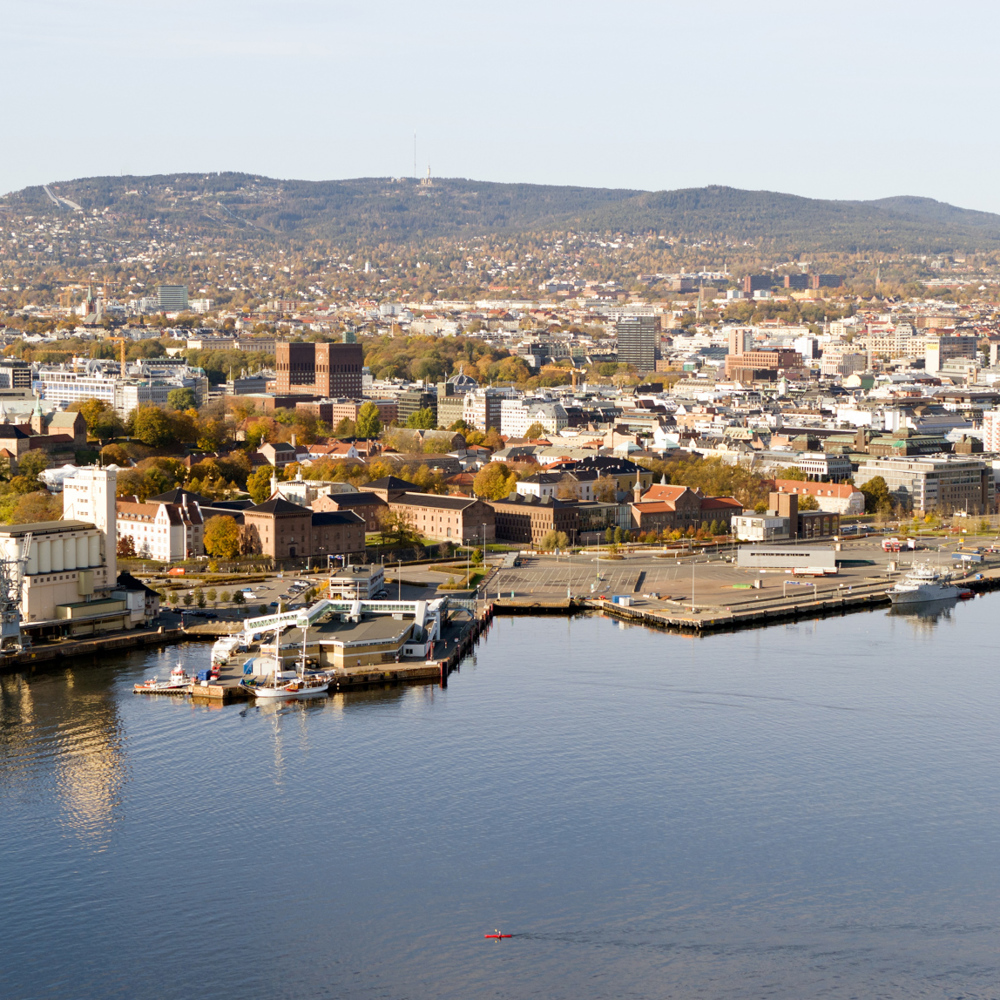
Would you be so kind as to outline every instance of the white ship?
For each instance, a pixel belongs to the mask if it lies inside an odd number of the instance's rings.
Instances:
[[[960,597],[963,591],[961,587],[951,582],[950,575],[927,565],[918,565],[913,567],[907,575],[886,592],[893,604],[901,604],[922,603]]]

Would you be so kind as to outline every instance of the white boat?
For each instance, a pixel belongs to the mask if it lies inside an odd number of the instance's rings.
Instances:
[[[185,693],[191,689],[194,679],[184,671],[183,665],[179,662],[171,672],[167,681],[161,681],[156,677],[151,678],[144,682],[134,684],[134,693]]]
[[[266,700],[282,699],[287,700],[302,700],[317,697],[325,696],[328,692],[331,681],[330,677],[324,674],[315,674],[296,677],[288,680],[278,681],[277,685],[265,683],[259,684],[245,683],[244,685],[257,699]]]
[[[211,661],[213,665],[222,665],[226,664],[229,658],[242,644],[242,637],[239,635],[222,637],[215,642],[212,648]]]
[[[893,604],[923,603],[956,598],[962,594],[963,588],[951,582],[950,575],[928,565],[917,565],[903,578],[886,592]]]
[[[280,635],[282,630],[279,626],[276,630],[274,655],[271,661],[270,679],[262,682],[244,680],[240,684],[258,699],[265,700],[301,700],[323,696],[327,694],[332,679],[330,675],[322,672],[306,673],[306,645],[307,627],[303,627],[302,653],[299,669],[292,678],[281,677]]]

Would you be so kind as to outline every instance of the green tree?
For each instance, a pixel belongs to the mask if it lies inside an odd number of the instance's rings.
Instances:
[[[39,474],[49,466],[49,454],[41,449],[32,449],[25,453],[17,460],[18,474],[36,482],[37,483]]]
[[[209,601],[214,604],[217,599],[217,592],[213,587],[206,592],[206,596]]]
[[[241,606],[245,604],[245,598],[243,593],[240,589],[233,592],[232,599],[234,604]]]
[[[487,500],[499,500],[507,496],[516,486],[516,479],[507,465],[501,462],[491,462],[483,467],[475,476],[473,482],[473,490],[477,496]]]
[[[112,407],[105,401],[92,398],[70,404],[69,411],[80,412],[83,416],[87,425],[88,433],[102,442],[109,440],[121,432],[122,428],[122,423]]]
[[[379,530],[383,543],[400,547],[406,547],[412,545],[418,541],[419,535],[408,513],[403,510],[394,510],[390,508],[382,508],[378,516]]]
[[[232,597],[229,591],[223,590],[219,596],[220,600],[224,603],[228,603]]]
[[[540,422],[536,421],[528,427],[525,432],[525,438],[532,440],[538,439],[546,436],[546,429]]]
[[[611,526],[607,526],[605,533],[605,540],[608,545],[612,544],[615,540],[615,528]]]
[[[614,529],[614,543],[617,545],[622,543],[625,538],[625,533],[622,528],[619,526]]]
[[[194,598],[191,592],[186,592],[183,597],[183,602],[186,606],[190,606],[193,602]]]
[[[226,515],[217,515],[209,519],[205,525],[204,532],[204,546],[207,554],[223,559],[231,560],[237,558],[240,554],[240,531],[239,526],[233,517]]]
[[[338,438],[353,438],[357,436],[355,422],[344,416],[337,424],[333,432],[334,436]]]
[[[820,506],[816,498],[809,493],[799,494],[798,501],[798,510],[803,511],[812,511],[819,510]]]
[[[796,466],[788,466],[780,469],[777,478],[798,481],[807,481],[809,476],[800,468]]]
[[[176,605],[178,601],[178,595],[175,590],[171,590],[167,596],[167,600],[170,605]]]
[[[247,491],[256,504],[266,503],[271,494],[271,479],[274,469],[267,464],[256,469],[247,479]]]
[[[174,439],[174,430],[171,420],[159,407],[151,405],[140,406],[133,414],[132,425],[132,432],[134,437],[141,442],[149,446],[158,448],[171,443]]]
[[[356,436],[367,440],[377,438],[382,431],[382,423],[377,405],[369,400],[362,405],[359,410],[356,425]]]
[[[182,411],[196,407],[197,400],[194,391],[188,387],[184,387],[170,390],[167,395],[167,404],[171,409]]]
[[[885,479],[881,476],[875,476],[859,487],[865,498],[865,513],[878,513],[887,514],[891,509],[892,497]]]
[[[201,587],[198,587],[194,592],[194,597],[197,607],[201,609],[205,608],[206,604],[206,599],[205,594]]]
[[[429,407],[425,407],[416,411],[409,416],[405,424],[406,428],[433,430],[436,426],[436,420],[433,412]]]

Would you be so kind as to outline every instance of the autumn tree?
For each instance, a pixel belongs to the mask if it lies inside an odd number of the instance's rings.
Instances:
[[[492,427],[487,430],[481,443],[484,447],[489,448],[492,452],[504,448],[504,442],[499,432],[496,428]]]
[[[207,554],[218,558],[230,560],[237,558],[240,554],[240,529],[233,517],[226,515],[217,515],[209,519],[205,525],[204,532],[204,546]]]
[[[136,557],[136,551],[133,539],[130,535],[124,535],[118,539],[116,547],[116,553],[119,558],[127,559]]]
[[[604,503],[613,503],[617,501],[618,487],[617,479],[609,475],[605,474],[598,477],[594,485],[593,495],[597,501]]]
[[[538,421],[534,421],[526,430],[524,436],[531,441],[546,436],[546,428]]]
[[[559,532],[555,530],[549,530],[541,540],[541,549],[551,551],[556,549],[563,550],[568,549],[570,544],[568,536],[565,532]]]
[[[491,462],[483,467],[475,476],[473,482],[473,490],[477,496],[487,500],[499,500],[509,495],[516,487],[517,477],[504,462]]]

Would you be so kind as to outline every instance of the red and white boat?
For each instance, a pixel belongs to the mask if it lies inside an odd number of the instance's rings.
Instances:
[[[186,673],[181,663],[178,663],[171,672],[167,681],[161,681],[156,677],[151,678],[144,682],[135,684],[133,689],[134,693],[185,693],[190,691],[195,679]]]

